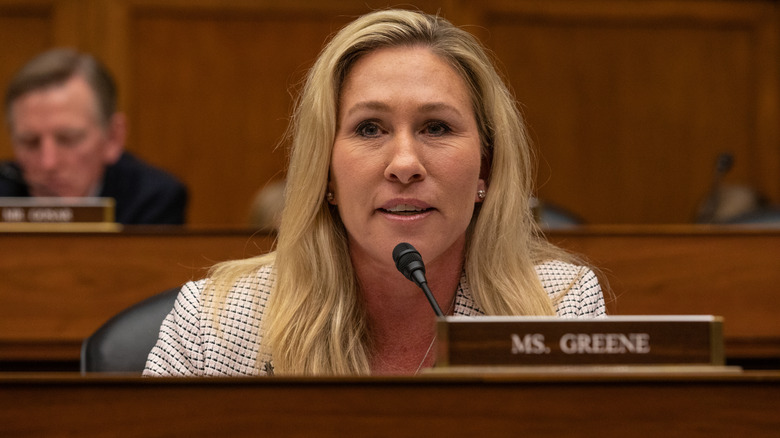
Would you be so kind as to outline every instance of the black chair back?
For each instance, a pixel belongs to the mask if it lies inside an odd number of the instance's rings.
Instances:
[[[141,373],[144,369],[147,356],[156,342],[161,324],[166,316],[172,309],[180,288],[176,287],[165,291],[142,301],[124,310],[110,319],[82,343],[80,364],[81,374],[91,372]]]

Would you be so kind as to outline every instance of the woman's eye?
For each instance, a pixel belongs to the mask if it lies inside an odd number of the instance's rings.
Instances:
[[[426,125],[425,129],[425,133],[429,135],[438,136],[444,135],[452,131],[451,130],[448,125],[442,122],[431,122]]]
[[[378,125],[374,122],[364,122],[359,124],[356,130],[357,134],[364,137],[375,137],[379,135],[381,131]]]

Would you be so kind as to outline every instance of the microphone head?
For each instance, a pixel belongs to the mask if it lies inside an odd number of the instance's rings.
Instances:
[[[444,316],[435,298],[427,285],[427,281],[425,277],[425,269],[421,255],[411,244],[403,242],[395,246],[392,254],[397,268],[406,278],[412,281],[422,289],[434,312],[439,317]]]
[[[717,157],[716,166],[716,173],[720,175],[724,175],[732,169],[734,162],[734,156],[730,153],[722,153]]]
[[[410,280],[415,281],[412,275],[414,271],[421,270],[425,274],[425,269],[422,257],[418,251],[410,244],[405,242],[401,242],[395,247],[392,254],[394,260],[397,268],[404,276]]]

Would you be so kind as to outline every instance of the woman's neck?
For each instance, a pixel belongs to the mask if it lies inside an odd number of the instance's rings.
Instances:
[[[436,315],[422,290],[414,283],[406,278],[392,265],[385,264],[380,266],[353,260],[355,270],[367,313],[372,349],[372,369],[374,373],[414,374],[421,364],[429,367],[435,359],[435,347],[431,346],[434,340]],[[446,263],[432,263],[426,267],[428,284],[444,314],[451,314],[462,270],[462,257],[458,257],[454,263],[451,259]]]

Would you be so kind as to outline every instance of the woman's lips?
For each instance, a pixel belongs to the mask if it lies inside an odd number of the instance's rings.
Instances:
[[[411,201],[408,200],[388,202],[376,210],[387,218],[398,220],[417,220],[433,212],[435,209],[426,203],[415,200]]]
[[[380,210],[390,214],[395,214],[399,215],[408,216],[422,213],[431,209],[428,207],[420,207],[410,204],[399,204],[389,208],[380,208]]]

